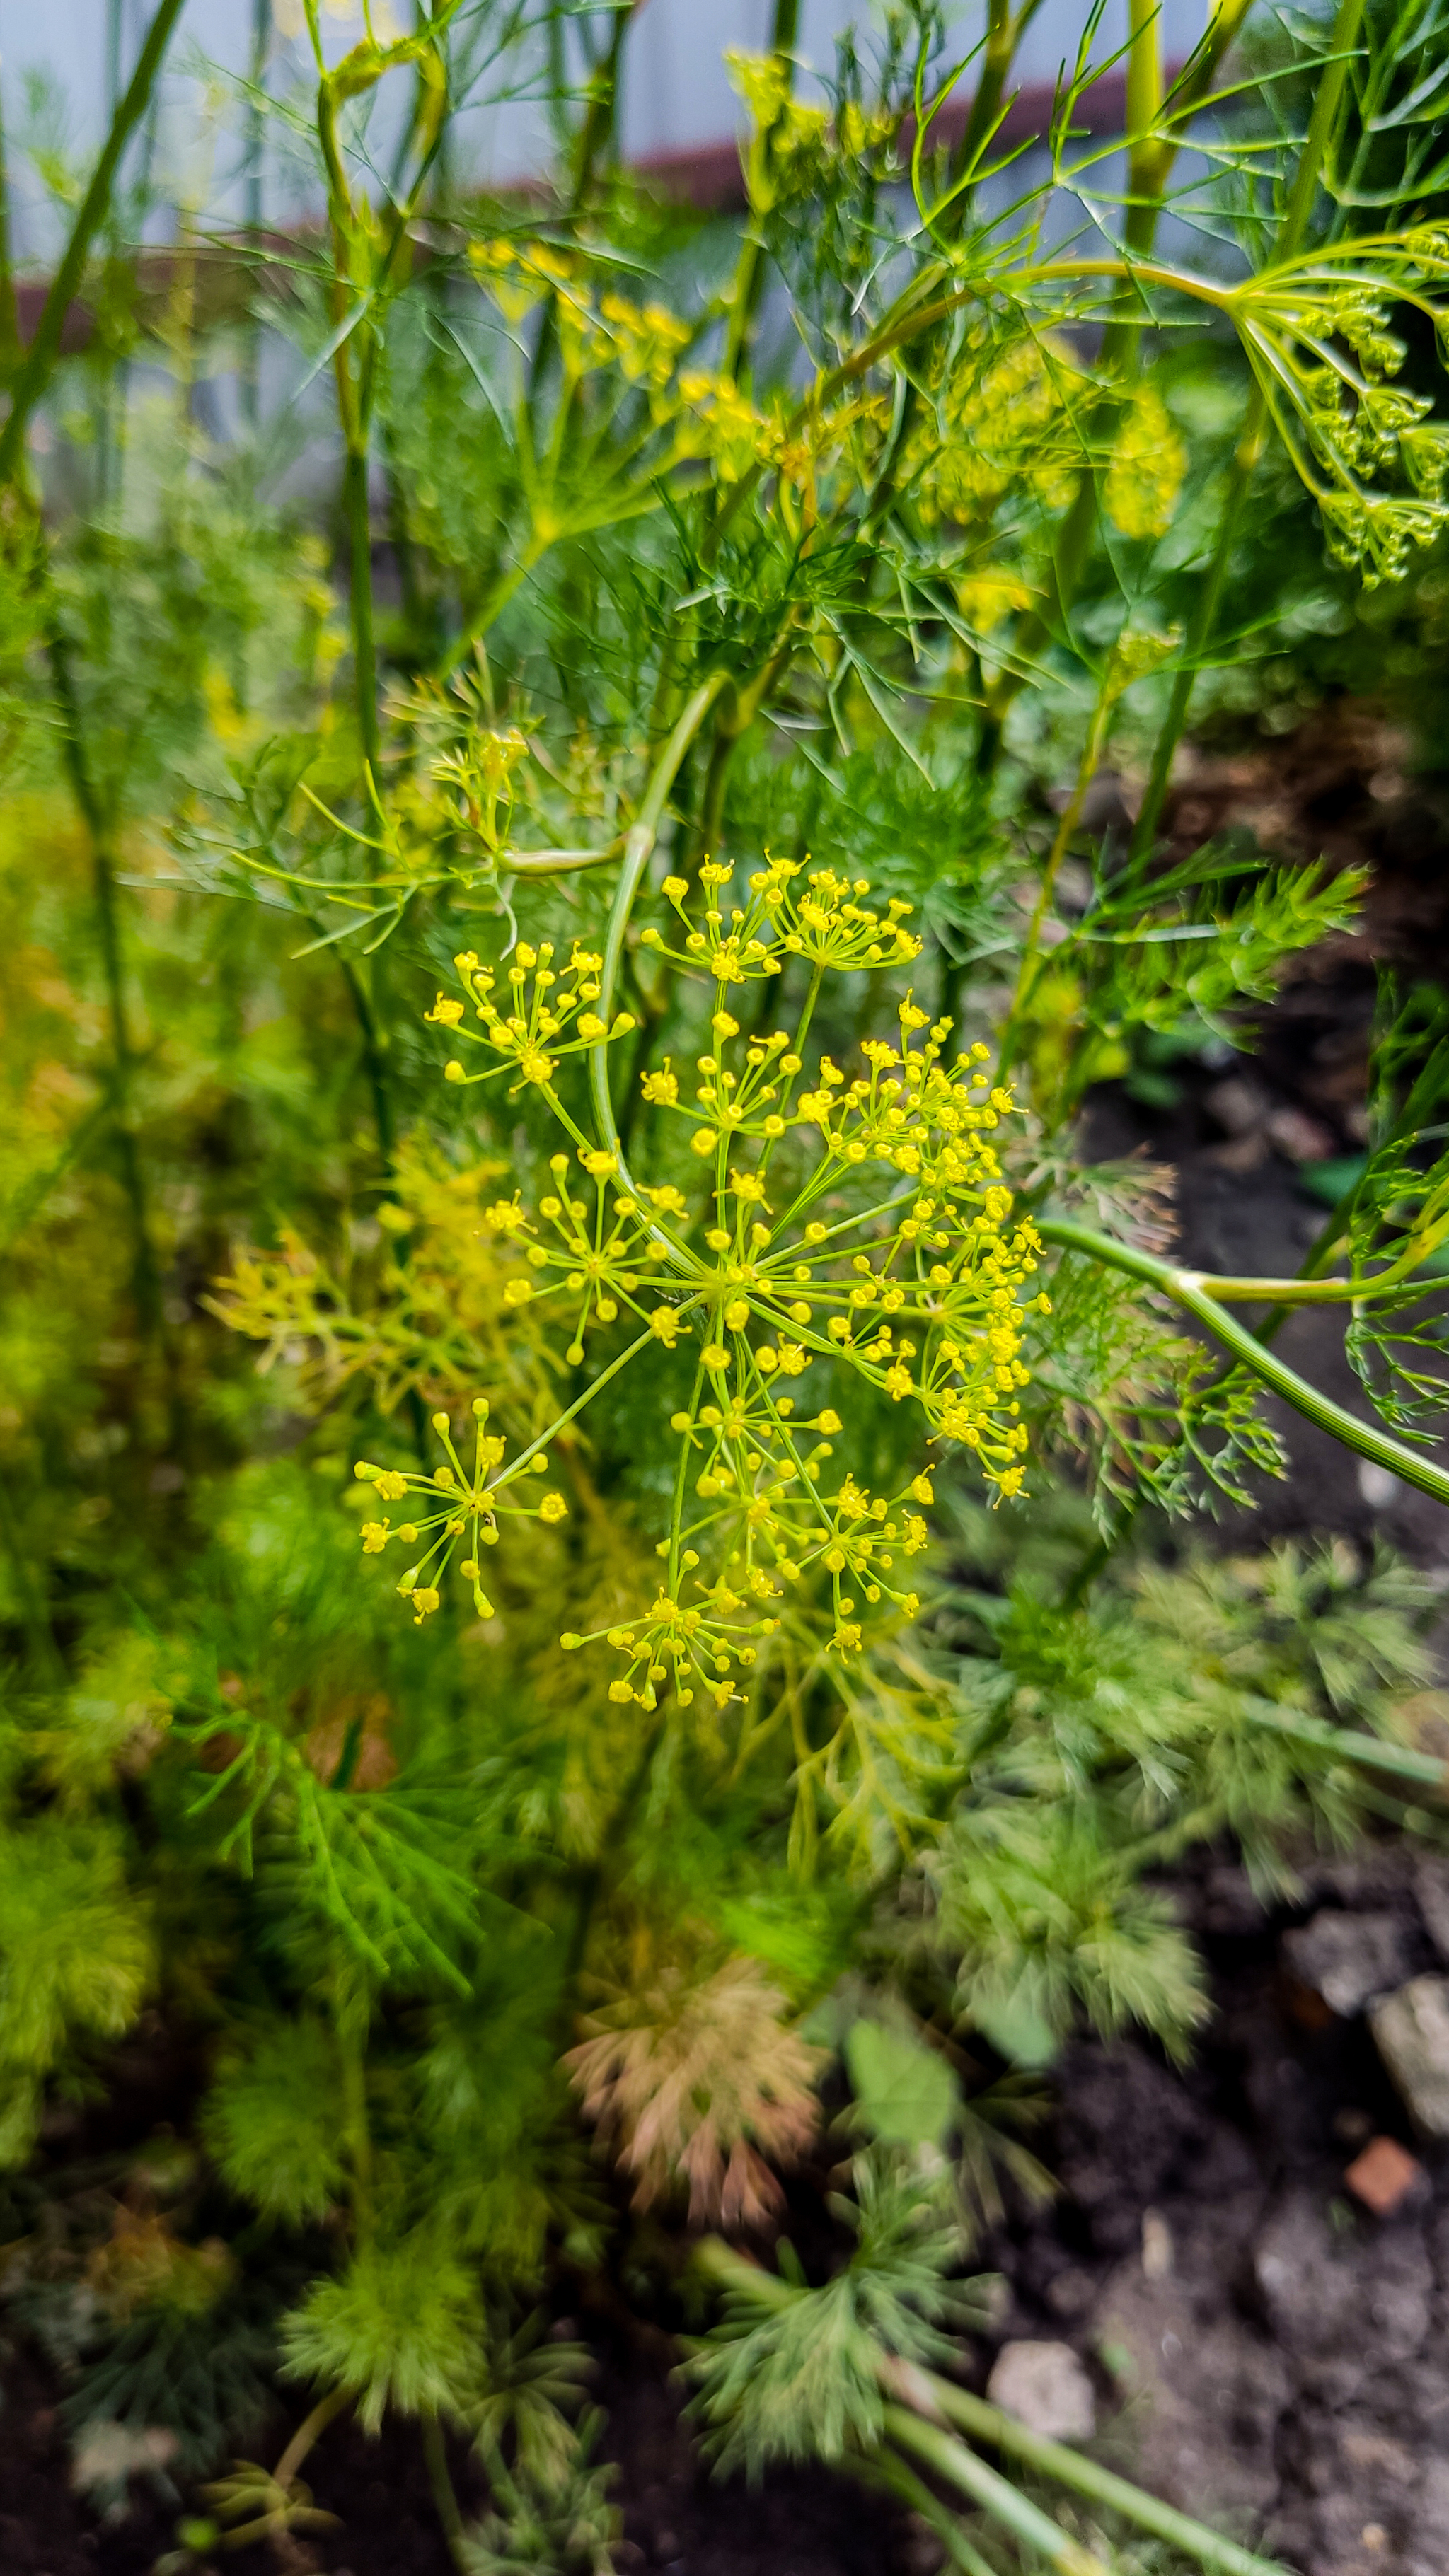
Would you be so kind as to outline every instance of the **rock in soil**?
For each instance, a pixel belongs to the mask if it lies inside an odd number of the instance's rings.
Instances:
[[[1422,1859],[1415,1870],[1414,1885],[1419,1911],[1440,1960],[1449,1964],[1449,1861],[1437,1856]]]
[[[1354,1913],[1335,1908],[1323,1908],[1306,1924],[1285,1932],[1281,1949],[1294,1976],[1344,2019],[1354,2016],[1373,1998],[1399,1986],[1416,1964],[1402,1918],[1391,1912]]]
[[[1016,2341],[1002,2347],[987,2384],[987,2399],[1035,2434],[1062,2441],[1079,2442],[1092,2438],[1097,2424],[1093,2386],[1080,2359],[1070,2346],[1060,2342]]]
[[[1449,2141],[1449,1979],[1421,1975],[1381,2000],[1370,2013],[1370,2023],[1379,2052],[1420,2133],[1428,2140]]]

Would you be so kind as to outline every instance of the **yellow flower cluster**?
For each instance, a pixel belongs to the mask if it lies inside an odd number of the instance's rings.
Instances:
[[[653,1708],[666,1684],[686,1703],[700,1686],[723,1704],[798,1586],[808,1598],[828,1586],[833,1618],[825,1650],[848,1658],[862,1650],[869,1611],[916,1612],[901,1569],[926,1546],[930,1474],[917,1471],[898,1493],[876,1494],[830,1465],[843,1424],[827,1398],[851,1379],[916,1412],[926,1443],[967,1447],[998,1496],[1018,1493],[1024,1472],[1022,1340],[1041,1246],[1029,1222],[1017,1222],[990,1137],[1014,1106],[977,1044],[948,1061],[949,1024],[902,1000],[893,1040],[866,1040],[856,1072],[805,1046],[823,976],[909,965],[920,949],[895,903],[873,909],[867,881],[769,859],[729,905],[730,870],[705,863],[701,909],[682,879],[665,880],[675,928],[646,930],[642,943],[709,988],[711,1044],[686,1084],[669,1058],[641,1075],[645,1119],[635,1178],[618,1144],[587,1139],[552,1087],[556,1063],[574,1047],[616,1035],[589,1006],[600,998],[599,960],[578,946],[559,975],[546,946],[515,951],[507,1014],[493,1001],[495,978],[468,954],[457,965],[481,1025],[474,1042],[541,1092],[573,1143],[550,1162],[552,1186],[532,1210],[519,1191],[485,1211],[489,1234],[524,1259],[505,1292],[507,1305],[567,1316],[569,1364],[584,1361],[586,1336],[608,1335],[611,1355],[535,1450],[629,1364],[675,1351],[692,1356],[692,1390],[670,1420],[679,1447],[660,1594],[642,1617],[561,1642],[569,1648],[605,1640],[626,1660],[611,1694]],[[801,988],[795,1029],[749,1036],[728,1008],[733,988],[791,976]],[[444,1479],[438,1545],[493,1508],[497,1442],[481,1457],[471,1505]],[[429,1020],[457,1029],[466,1005],[440,996]],[[384,1545],[389,1531],[377,1523],[363,1544]]]
[[[692,335],[691,326],[656,301],[640,307],[612,289],[595,304],[589,293],[583,261],[578,254],[538,241],[513,242],[499,237],[470,247],[469,261],[507,320],[516,324],[546,296],[554,296],[561,356],[567,373],[578,378],[608,364],[617,364],[629,383],[646,385],[652,398],[663,394]]]
[[[416,1625],[439,1607],[441,1580],[462,1544],[459,1572],[471,1582],[478,1616],[491,1619],[494,1607],[481,1589],[480,1549],[497,1543],[500,1516],[556,1523],[567,1517],[567,1504],[557,1491],[545,1492],[537,1502],[500,1503],[499,1496],[521,1474],[546,1475],[549,1463],[543,1443],[536,1443],[505,1468],[505,1440],[487,1431],[489,1404],[480,1397],[471,1406],[476,1424],[474,1467],[471,1478],[464,1470],[453,1442],[448,1414],[435,1413],[432,1424],[446,1451],[447,1463],[431,1476],[358,1461],[353,1472],[359,1481],[370,1486],[381,1504],[397,1504],[419,1496],[430,1507],[393,1525],[390,1513],[362,1525],[363,1552],[380,1555],[395,1540],[409,1551],[421,1545],[423,1552],[405,1570],[396,1588],[414,1609]]]
[[[919,956],[922,942],[900,926],[910,906],[893,899],[883,917],[860,901],[870,891],[867,879],[846,880],[830,870],[811,871],[801,892],[793,892],[793,881],[804,872],[795,862],[773,859],[748,879],[749,902],[731,907],[727,925],[719,896],[733,872],[707,860],[699,872],[707,900],[702,925],[692,925],[686,906],[690,891],[685,879],[669,877],[662,890],[679,918],[683,941],[672,948],[659,928],[646,928],[641,941],[686,970],[707,969],[724,993],[729,985],[779,974],[792,957],[836,971],[910,964]]]
[[[1167,532],[1187,470],[1188,452],[1157,390],[1149,381],[1138,384],[1119,427],[1104,484],[1104,504],[1114,526],[1128,538],[1159,538]]]
[[[1086,460],[1083,432],[1067,397],[1075,382],[1085,398],[1090,390],[1068,352],[1039,336],[1027,335],[994,350],[982,335],[963,352],[933,403],[925,407],[908,447],[906,464],[924,517],[969,523],[990,515],[1004,496],[1031,493],[1046,509],[1056,511],[1069,503]]]
[[[609,1029],[591,1007],[600,997],[603,959],[575,944],[565,967],[555,970],[553,944],[546,942],[537,950],[520,942],[506,980],[513,1007],[501,1013],[493,997],[498,979],[472,952],[462,952],[453,961],[484,1028],[480,1033],[464,1025],[465,1003],[440,993],[426,1021],[497,1052],[504,1061],[471,1076],[458,1058],[445,1065],[445,1079],[458,1084],[482,1082],[505,1070],[518,1075],[511,1098],[526,1084],[548,1089],[562,1057],[588,1049],[600,1040],[624,1035],[636,1025],[630,1013],[618,1013]]]

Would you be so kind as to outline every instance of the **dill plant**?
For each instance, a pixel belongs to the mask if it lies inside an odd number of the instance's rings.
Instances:
[[[18,1684],[4,1737],[0,2147],[20,2208],[8,2286],[72,2371],[71,2420],[125,2428],[156,2409],[184,2345],[186,2467],[219,2464],[244,2415],[220,2356],[241,2266],[283,2378],[314,2401],[274,2463],[233,2462],[174,2560],[327,2527],[301,2471],[333,2420],[417,2419],[448,2549],[461,2570],[607,2568],[616,2521],[574,2350],[540,2338],[542,2284],[600,2268],[618,2225],[603,2150],[640,2206],[758,2230],[820,2130],[819,2072],[839,2055],[854,2098],[850,2261],[824,2286],[707,2241],[726,2316],[691,2360],[700,2424],[728,2462],[815,2451],[885,2482],[934,2521],[955,2564],[1102,2574],[1123,2531],[1237,2576],[1265,2562],[931,2374],[975,2311],[957,2276],[1001,2170],[1034,2187],[1023,2082],[1081,2016],[1186,2049],[1206,2010],[1201,1967],[1153,1873],[1229,1830],[1265,1889],[1290,1885],[1294,1840],[1424,1808],[1441,1767],[1412,1740],[1426,1588],[1338,1546],[1162,1566],[1132,1541],[1282,1465],[1265,1390],[1442,1503],[1445,1003],[1384,981],[1363,1167],[1296,1278],[1204,1276],[1178,1262],[1150,1174],[1083,1161],[1083,1102],[1154,1043],[1242,1042],[1289,959],[1354,920],[1363,883],[1223,840],[1169,855],[1159,829],[1175,748],[1235,642],[1234,598],[1286,629],[1271,526],[1328,555],[1327,583],[1412,588],[1445,523],[1449,433],[1437,405],[1449,233],[1422,110],[1438,79],[1433,11],[1352,1],[1242,78],[1249,13],[1231,0],[1170,86],[1151,9],[1131,10],[1123,129],[1104,135],[1095,13],[1031,157],[1004,138],[1012,59],[1030,12],[997,7],[965,62],[926,0],[807,91],[787,0],[767,54],[739,58],[746,219],[712,229],[649,199],[618,166],[629,8],[444,0],[334,58],[313,0],[297,87],[246,99],[312,139],[327,226],[288,245],[214,240],[215,312],[178,259],[159,317],[92,256],[179,10],[159,8],[28,352],[10,331],[3,636],[11,915],[66,971],[17,978],[16,1006],[60,1068],[4,1147],[20,1387],[0,1500]],[[208,2056],[194,2146],[114,2168],[103,2208],[64,2188],[61,2237],[32,2224],[36,2135],[155,1993]],[[265,440],[228,456],[195,429],[184,383],[212,347],[254,372],[257,305],[332,387],[342,456],[334,556],[264,500]],[[75,520],[43,507],[25,430],[55,392],[66,302],[89,275],[107,331],[92,371],[108,462]],[[485,202],[450,175],[460,114],[543,88],[559,146],[546,198]],[[1369,1405],[1351,1413],[1280,1358],[1278,1322],[1309,1304],[1339,1307]],[[1145,782],[1130,834],[1089,826],[1092,781],[1115,753]],[[163,348],[178,398],[144,420],[109,361]],[[1019,2071],[972,2091],[961,2040],[977,2030]],[[470,2522],[452,2481],[466,2439],[491,2500]],[[384,188],[374,118],[404,94]],[[62,893],[28,863],[49,833]]]

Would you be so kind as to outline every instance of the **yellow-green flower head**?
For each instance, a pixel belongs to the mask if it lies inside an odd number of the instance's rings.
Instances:
[[[867,881],[770,858],[731,904],[732,871],[706,861],[697,897],[680,877],[662,886],[677,928],[641,936],[700,986],[708,1046],[690,1069],[672,1054],[643,1069],[627,1161],[616,1138],[584,1135],[554,1088],[555,1067],[570,1050],[601,1049],[633,1023],[600,1017],[602,961],[577,943],[561,967],[548,946],[518,945],[504,974],[459,957],[463,1004],[441,996],[429,1020],[471,1038],[486,1078],[501,1072],[542,1092],[564,1133],[544,1191],[501,1198],[484,1215],[487,1231],[523,1257],[503,1302],[552,1335],[572,1378],[568,1413],[584,1410],[594,1386],[663,1351],[692,1352],[693,1393],[672,1419],[678,1472],[660,1592],[646,1616],[567,1643],[606,1643],[625,1660],[611,1693],[652,1709],[664,1694],[724,1702],[780,1620],[823,1593],[830,1606],[824,1651],[849,1661],[886,1619],[915,1615],[906,1569],[925,1550],[932,1485],[920,1459],[900,1490],[878,1494],[832,1464],[855,1384],[914,1417],[923,1445],[967,1449],[996,1496],[1018,1493],[1024,1476],[1023,1343],[1041,1245],[1029,1222],[1019,1221],[991,1139],[1014,1108],[981,1043],[952,1052],[951,1027],[903,996],[891,1035],[866,1040],[854,1065],[809,1048],[808,1024],[823,976],[908,966],[920,950],[898,903],[872,907]],[[437,1589],[435,1557],[468,1534],[470,1564],[497,1535],[497,1494],[520,1475],[479,1427],[479,1462],[467,1491],[455,1457],[435,1481],[371,1473],[383,1502],[428,1489],[438,1508],[421,1528],[434,1544],[402,1577],[409,1598]],[[796,1024],[753,1036],[727,1006],[734,989],[768,983],[799,996]],[[363,1547],[379,1553],[401,1533],[380,1517],[365,1528]],[[563,1511],[550,1496],[535,1516]]]

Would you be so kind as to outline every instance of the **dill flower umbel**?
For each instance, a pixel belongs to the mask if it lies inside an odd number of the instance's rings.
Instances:
[[[365,1469],[381,1498],[429,1491],[431,1547],[402,1584],[423,1616],[453,1547],[472,1531],[465,1575],[497,1534],[498,1498],[609,1380],[661,1348],[693,1352],[693,1390],[673,1416],[674,1496],[657,1597],[637,1619],[561,1640],[568,1650],[605,1642],[623,1661],[610,1695],[652,1709],[668,1689],[686,1706],[700,1690],[722,1705],[801,1589],[829,1601],[825,1652],[847,1660],[861,1653],[873,1614],[915,1615],[910,1563],[926,1548],[930,1450],[964,1446],[997,1497],[1019,1493],[1024,1474],[1022,1342],[1041,1245],[1030,1223],[1017,1220],[992,1139],[1014,1100],[991,1076],[983,1044],[949,1057],[951,1027],[903,996],[892,1036],[864,1042],[858,1071],[805,1048],[823,976],[909,967],[920,950],[898,903],[872,908],[867,881],[769,859],[726,912],[730,869],[704,864],[701,909],[680,877],[663,883],[673,924],[644,930],[640,944],[713,989],[709,1047],[686,1072],[669,1057],[643,1072],[633,1170],[615,1134],[585,1133],[554,1087],[560,1061],[586,1046],[602,1051],[635,1025],[627,1012],[609,1017],[599,958],[577,943],[561,968],[547,944],[516,949],[502,1006],[496,977],[470,951],[456,960],[463,999],[440,995],[428,1019],[473,1046],[479,1069],[449,1060],[447,1078],[540,1091],[569,1141],[550,1161],[551,1189],[531,1207],[520,1190],[485,1210],[486,1227],[523,1259],[503,1294],[509,1308],[551,1318],[573,1368],[599,1354],[584,1393],[508,1468],[500,1439],[482,1434],[471,1486],[453,1455],[435,1480]],[[923,1454],[899,1490],[879,1494],[832,1465],[843,1419],[827,1397],[856,1381],[915,1415]],[[749,1035],[760,1014],[734,997],[789,973],[806,987],[793,1027]],[[402,1534],[379,1522],[364,1531],[365,1548]]]

